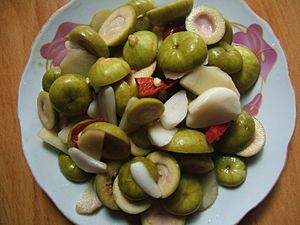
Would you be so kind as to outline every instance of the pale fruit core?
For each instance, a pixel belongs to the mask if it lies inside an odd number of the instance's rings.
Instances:
[[[210,36],[215,32],[215,28],[211,19],[209,16],[204,14],[205,15],[199,15],[195,20],[195,24],[197,25],[196,30],[197,28],[198,32],[204,34],[206,36]]]
[[[119,33],[123,28],[123,26],[125,22],[125,18],[123,16],[119,15],[116,16],[116,17],[111,20],[108,27],[104,30],[104,34],[102,34],[106,37],[109,37],[114,36],[114,35]]]

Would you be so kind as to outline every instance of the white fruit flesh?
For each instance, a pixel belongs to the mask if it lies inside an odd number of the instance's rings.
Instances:
[[[44,127],[48,129],[52,129],[55,125],[56,121],[56,116],[55,111],[52,105],[51,101],[49,97],[49,93],[44,91],[41,91],[38,96],[37,101],[38,115]]]
[[[185,24],[188,31],[194,32],[201,36],[205,42],[208,45],[216,43],[220,40],[221,40],[225,33],[225,21],[221,13],[217,10],[211,7],[203,5],[203,6],[196,7],[194,8],[186,19]]]
[[[179,129],[175,128],[169,129],[164,128],[160,122],[157,122],[148,127],[148,131],[149,139],[152,144],[159,147],[162,147],[168,144],[171,140],[177,131]]]
[[[165,108],[164,112],[160,118],[161,124],[167,129],[171,129],[175,127],[181,122],[183,121],[186,116],[187,113],[188,103],[187,95],[185,90],[182,90],[176,93],[164,103]]]
[[[139,99],[135,97],[131,97],[128,102],[124,112],[121,118],[119,125],[120,128],[124,130],[124,132],[128,134],[132,132],[140,127],[140,125],[134,124],[129,122],[128,119],[128,109],[132,104],[138,100]]]
[[[202,176],[200,176],[200,180],[203,194],[203,196],[201,204],[199,210],[202,211],[210,207],[215,201],[218,195],[218,183],[216,177],[215,171],[214,170]]]
[[[89,173],[102,173],[106,171],[107,167],[106,163],[96,160],[80,150],[77,148],[73,147],[69,149],[68,152],[71,158],[75,163],[75,164],[83,170]]]
[[[219,87],[215,87],[217,88],[212,88],[204,92],[190,103],[188,107],[188,112],[186,122],[187,127],[194,128],[202,128],[207,127],[213,125],[225,123],[230,121],[236,119],[241,112],[241,107],[240,103],[239,98],[235,92],[227,88]]]
[[[95,63],[97,59],[94,55],[90,54],[86,51],[81,49],[69,49],[67,54],[62,61],[60,65],[62,73],[63,74],[80,74],[84,76],[86,76],[91,66]]]
[[[134,73],[133,74],[134,77],[151,77],[154,72],[156,68],[157,62],[155,61],[149,66],[139,70]]]
[[[100,112],[98,104],[98,102],[95,98],[90,104],[87,111],[87,115],[92,118],[96,118],[100,117]]]
[[[213,66],[199,66],[190,72],[184,77],[179,82],[181,86],[182,86],[194,94],[199,95],[200,95],[205,91],[211,88],[218,87],[223,87],[228,88],[232,90],[239,96],[240,96],[239,92],[236,87],[230,76],[226,73],[217,67]]]
[[[88,129],[81,133],[81,134],[79,137],[77,144],[80,150],[84,152],[91,157],[97,160],[100,160],[101,158],[103,147],[104,142],[105,132],[98,129]]]
[[[80,198],[76,204],[76,212],[80,214],[91,214],[98,210],[102,205],[102,204],[99,199],[94,188],[93,182],[90,182],[88,186],[84,192],[82,194]]]
[[[106,86],[108,87],[104,87],[98,94],[98,99],[97,97],[100,113],[100,114],[102,117],[104,119],[113,124],[117,124],[117,118],[116,109],[115,96],[113,88],[110,86]]]
[[[257,119],[253,117],[254,118],[255,126],[255,133],[252,142],[243,150],[237,153],[236,154],[236,155],[244,157],[250,157],[255,155],[259,153],[263,148],[265,144],[266,137],[264,128],[261,122]]]
[[[58,132],[58,136],[61,141],[66,144],[68,143],[68,137],[70,132],[72,128],[75,124],[76,123],[70,123],[70,124],[66,126],[61,130]]]
[[[40,139],[48,144],[65,153],[67,153],[68,147],[67,149],[67,145],[60,140],[57,135],[58,134],[50,130],[45,129],[47,128],[42,128],[37,134]]]
[[[136,201],[128,200],[122,193],[118,185],[118,176],[117,176],[113,184],[113,196],[116,203],[121,210],[127,213],[132,214],[137,214],[141,213],[145,211],[151,206],[152,202],[150,198],[143,200]]]
[[[137,184],[145,193],[154,198],[159,198],[161,197],[161,193],[159,188],[158,186],[152,177],[150,173],[144,164],[145,163],[139,162],[135,162],[137,163],[132,163],[130,166],[130,171],[133,178],[133,179]]]
[[[184,77],[187,72],[186,71],[184,72],[175,72],[163,71],[164,75],[167,79],[176,80],[181,78]]]

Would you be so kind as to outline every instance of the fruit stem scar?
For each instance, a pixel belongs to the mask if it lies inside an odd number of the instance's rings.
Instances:
[[[129,46],[134,47],[135,44],[136,46],[137,41],[138,41],[135,35],[129,35],[128,38],[128,42]]]

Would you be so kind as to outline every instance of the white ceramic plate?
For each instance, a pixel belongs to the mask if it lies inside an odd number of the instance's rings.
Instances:
[[[253,13],[243,1],[231,0],[224,1],[220,0],[194,0],[194,6],[206,3],[216,7],[231,21],[238,23],[237,27],[242,30],[254,23],[254,31],[257,35],[257,28],[261,27],[263,32],[263,39],[270,45],[263,49],[262,39],[255,37],[249,41],[257,51],[264,50],[256,53],[265,62],[276,60],[269,74],[263,74],[252,91],[243,98],[243,104],[247,103],[260,93],[255,100],[263,100],[257,116],[265,126],[267,137],[265,149],[259,156],[249,163],[247,181],[237,189],[230,189],[220,188],[220,193],[214,205],[204,212],[195,215],[186,222],[191,225],[217,224],[229,225],[238,223],[247,212],[261,202],[275,184],[285,164],[288,144],[294,129],[295,121],[295,98],[289,77],[287,64],[284,53],[269,25]],[[45,69],[45,61],[40,54],[40,49],[42,45],[52,40],[59,25],[65,22],[89,23],[91,17],[97,10],[113,8],[125,2],[120,0],[105,1],[93,0],[74,0],[56,12],[45,25],[33,44],[31,54],[20,83],[18,106],[18,113],[21,126],[23,151],[34,177],[38,183],[53,201],[61,212],[71,221],[77,224],[87,224],[92,225],[96,224],[115,225],[128,224],[122,217],[103,209],[91,216],[78,215],[75,211],[75,204],[87,184],[74,184],[65,179],[58,169],[57,152],[46,147],[36,135],[41,127],[36,108],[36,99],[41,87],[41,79]],[[171,1],[169,0],[157,0],[157,6]],[[254,107],[259,101],[254,101]],[[242,38],[236,37],[237,42]]]

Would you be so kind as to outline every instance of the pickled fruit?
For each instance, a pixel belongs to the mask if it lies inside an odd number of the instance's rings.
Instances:
[[[106,10],[100,10],[96,12],[93,16],[91,20],[90,25],[97,33],[105,21],[112,12],[112,10],[108,9],[104,9]]]
[[[123,80],[121,80],[113,85],[114,92],[115,96],[116,107],[116,111],[119,116],[122,116],[125,110],[127,104],[130,98],[133,97],[134,94],[131,88],[127,82]]]
[[[55,126],[57,118],[57,114],[52,105],[48,92],[44,91],[41,91],[38,96],[37,101],[37,105],[38,113],[40,120],[45,128],[49,129],[49,130],[53,128]]]
[[[44,73],[42,80],[42,86],[44,91],[49,92],[50,87],[55,80],[61,75],[61,68],[59,67],[52,67]]]

